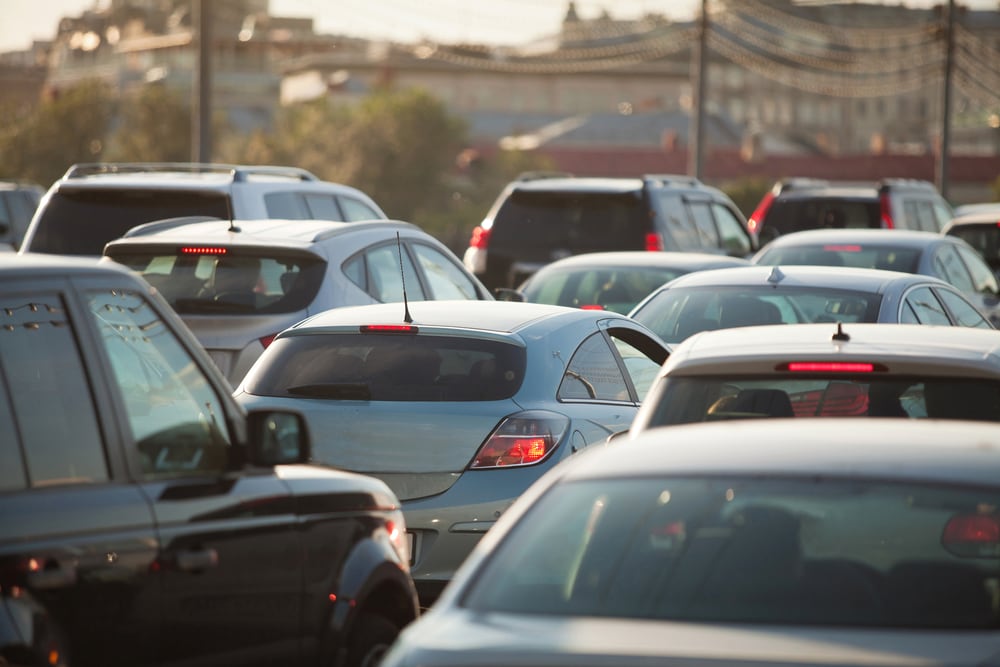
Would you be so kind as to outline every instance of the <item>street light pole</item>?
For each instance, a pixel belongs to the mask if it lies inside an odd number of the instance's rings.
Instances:
[[[937,164],[936,185],[943,197],[948,198],[950,141],[952,85],[953,72],[955,0],[948,0],[945,21],[945,66],[943,87],[942,114],[942,123],[940,132],[939,153],[937,157]]]
[[[700,180],[703,176],[705,101],[704,103],[707,75],[707,45],[709,25],[708,23],[707,0],[701,0],[701,6],[699,22],[699,32],[697,48],[692,67],[693,91],[690,118],[688,157],[689,162],[688,169],[688,174]]]
[[[210,162],[212,151],[211,140],[212,42],[211,0],[192,0],[196,6],[196,24],[198,48],[197,70],[195,74],[194,101],[192,119],[192,154],[194,162]]]

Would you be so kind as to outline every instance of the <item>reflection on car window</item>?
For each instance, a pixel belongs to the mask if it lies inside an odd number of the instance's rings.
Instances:
[[[412,243],[410,246],[414,253],[426,279],[433,299],[477,299],[478,295],[474,285],[463,270],[454,262],[450,260],[441,252],[423,243]]]
[[[355,221],[375,219],[380,219],[384,217],[378,213],[365,203],[351,197],[342,196],[338,198],[340,206],[344,210],[344,215],[343,219],[347,221]]]
[[[933,258],[933,265],[935,273],[938,277],[953,285],[961,291],[968,293],[976,290],[971,277],[955,248],[948,246],[943,246],[936,251]]]
[[[637,401],[641,401],[645,396],[660,370],[660,365],[630,344],[611,334],[611,339],[624,363],[628,374],[637,392]]]
[[[937,289],[936,293],[940,299],[944,302],[948,309],[956,320],[955,324],[959,326],[982,328],[993,328],[991,324],[982,316],[982,314],[963,298],[959,295],[947,289]]]
[[[752,249],[746,230],[743,224],[729,208],[718,203],[713,203],[712,210],[719,227],[722,238],[722,248],[729,254],[736,256],[744,256],[750,253]]]
[[[558,399],[563,400],[578,400],[627,401],[631,400],[627,385],[612,351],[602,334],[596,333],[586,339],[575,352],[568,365],[558,391]]]
[[[951,324],[943,306],[929,287],[921,287],[906,293],[905,304],[911,311],[916,323],[928,325],[941,325],[946,326]]]
[[[20,437],[27,466],[28,484],[32,486],[71,483],[107,481],[109,475],[93,397],[77,346],[75,326],[70,322],[62,299],[54,293],[43,293],[7,301],[0,310],[0,366],[10,388],[9,397],[17,417],[15,422],[8,417],[3,422],[7,436],[0,439],[16,448],[16,433]],[[12,453],[1,450],[0,488],[9,488],[8,484],[23,484],[21,460],[8,458]]]
[[[227,468],[230,442],[222,404],[202,371],[141,294],[129,291],[105,290],[90,292],[90,307],[98,326],[125,404],[132,433],[142,461],[144,473],[151,476],[176,475],[223,471]]]
[[[421,301],[427,298],[423,290],[408,252],[402,251],[396,244],[392,243],[369,249],[344,262],[342,269],[347,276],[373,298],[384,303],[403,302],[403,276],[405,275],[406,296],[409,301]]]
[[[961,247],[957,247],[956,249],[968,269],[974,283],[974,289],[978,292],[992,295],[996,295],[1000,291],[996,278],[982,256],[977,252],[969,248]]]

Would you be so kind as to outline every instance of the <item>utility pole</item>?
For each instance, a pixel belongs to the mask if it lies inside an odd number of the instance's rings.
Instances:
[[[955,0],[948,0],[945,19],[945,66],[943,88],[942,117],[940,133],[939,152],[937,158],[936,186],[944,198],[948,199],[950,142],[952,84],[953,73],[954,39]]]
[[[705,127],[705,95],[708,63],[707,56],[707,45],[709,29],[707,6],[708,0],[701,0],[698,42],[695,56],[692,60],[692,105],[690,115],[688,158],[688,174],[700,180],[703,176],[703,166]]]
[[[212,153],[211,138],[212,92],[212,35],[211,0],[194,0],[198,49],[197,68],[193,90],[194,98],[192,120],[192,156],[194,162],[210,162]]]

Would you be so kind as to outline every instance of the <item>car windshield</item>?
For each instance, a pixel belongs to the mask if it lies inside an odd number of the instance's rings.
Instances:
[[[870,374],[860,375],[810,373],[799,378],[780,373],[765,377],[712,376],[667,376],[656,390],[655,409],[650,413],[648,427],[727,419],[779,417],[884,417],[889,416],[919,418],[962,419],[1000,421],[1000,382],[993,380],[974,380],[958,378],[909,378]]]
[[[996,628],[1000,620],[997,607],[1000,490],[824,477],[794,478],[647,475],[625,479],[599,479],[559,484],[544,495],[493,552],[459,604],[474,611],[532,615],[587,616],[715,622],[918,628]]]
[[[291,313],[306,309],[317,295],[327,264],[316,256],[308,254],[280,254],[272,253],[218,254],[199,247],[171,247],[158,250],[135,250],[127,248],[110,249],[108,254],[113,259],[140,273],[147,282],[156,288],[179,314],[231,314],[238,315]]]
[[[650,267],[611,267],[603,269],[590,268],[581,270],[552,271],[537,275],[521,289],[526,301],[574,307],[598,307],[623,314],[628,313],[636,304],[661,285],[685,272],[677,269]]]
[[[210,216],[229,220],[231,207],[228,195],[196,191],[160,190],[98,190],[76,191],[66,189],[53,193],[36,224],[30,251],[61,254],[101,256],[106,243],[122,236],[131,228],[155,220],[187,216]]]
[[[849,242],[847,243],[796,245],[779,247],[771,246],[764,250],[754,263],[764,265],[810,265],[839,266],[890,270],[908,273],[916,273],[922,249],[882,245],[866,245],[862,243]]]
[[[466,337],[389,334],[301,334],[278,339],[268,349],[268,362],[246,378],[246,392],[256,395],[354,400],[396,401],[493,401],[511,398],[520,387],[526,369],[526,353],[524,347],[495,340]]]
[[[734,286],[680,287],[667,289],[659,292],[631,314],[632,318],[651,329],[667,342],[675,344],[700,331],[768,324],[824,322],[877,322],[882,298],[880,294],[833,288],[783,287],[779,290],[772,286],[732,285]]]

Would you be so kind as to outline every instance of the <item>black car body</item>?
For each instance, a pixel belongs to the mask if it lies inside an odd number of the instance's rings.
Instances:
[[[0,440],[0,664],[133,666],[142,665],[361,664],[361,654],[379,653],[417,612],[416,593],[408,570],[403,518],[396,498],[384,483],[372,478],[307,464],[310,440],[301,415],[291,411],[245,411],[232,399],[227,382],[164,300],[138,276],[112,262],[10,253],[0,258],[0,417],[7,426]]]

